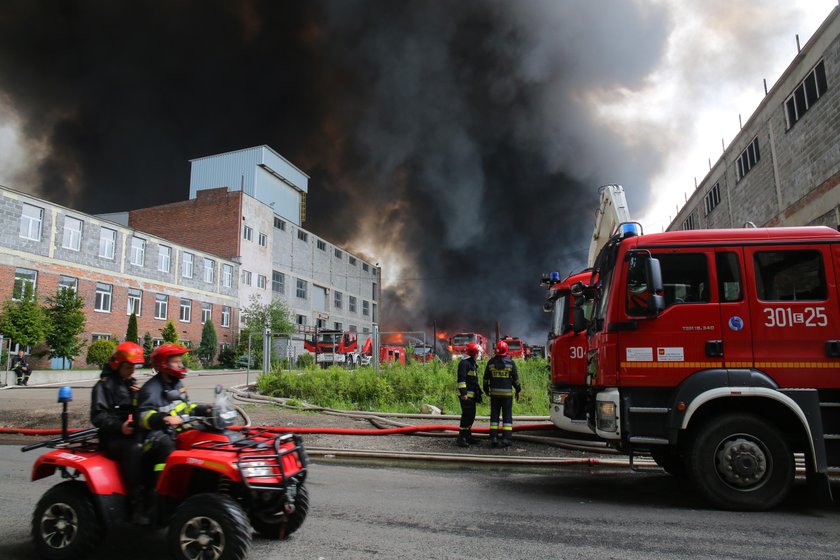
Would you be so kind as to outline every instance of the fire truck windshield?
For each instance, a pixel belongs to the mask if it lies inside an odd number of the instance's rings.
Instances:
[[[457,335],[453,337],[452,342],[453,346],[464,346],[472,342],[477,342],[477,337],[474,335]]]
[[[564,332],[564,326],[566,322],[566,307],[568,302],[569,294],[567,293],[558,297],[554,300],[551,324],[551,332],[556,336],[558,336]]]
[[[592,317],[594,330],[600,330],[603,325],[611,292],[611,284],[615,266],[620,240],[615,238],[604,247],[596,260],[596,268],[598,275],[598,285],[600,289],[596,295]]]
[[[521,342],[518,340],[509,340],[511,341],[506,341],[508,345],[508,349],[512,351],[517,351],[521,349]]]
[[[338,345],[341,341],[341,333],[329,333],[325,334],[323,333],[319,333],[318,340],[319,344],[333,344]]]

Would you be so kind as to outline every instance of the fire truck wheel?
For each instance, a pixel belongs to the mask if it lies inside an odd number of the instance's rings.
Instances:
[[[345,365],[347,369],[351,369],[354,367],[354,363],[353,358],[349,353],[346,357],[345,361]]]
[[[702,494],[715,505],[725,509],[755,511],[770,509],[778,504],[786,497],[794,482],[795,464],[790,444],[772,423],[750,414],[734,413],[714,418],[698,429],[690,446],[687,461],[689,476]]]
[[[269,519],[265,519],[254,516],[251,521],[254,528],[263,538],[282,540],[286,538],[300,528],[308,513],[309,507],[309,500],[308,493],[304,485],[300,484],[298,487],[295,499],[295,510],[287,516],[283,516],[282,520]]]
[[[100,543],[105,535],[105,530],[99,518],[89,491],[84,483],[77,481],[65,481],[48,490],[37,504],[32,521],[32,534],[35,546],[40,557],[50,560],[61,560],[80,559],[89,555]]]
[[[252,528],[246,514],[238,503],[225,494],[203,493],[187,498],[177,509],[168,529],[167,540],[172,558],[190,560],[201,558],[212,558],[216,560],[242,560],[247,556],[251,543]]]
[[[687,471],[684,456],[673,452],[670,448],[665,447],[661,448],[652,448],[650,452],[655,463],[669,474],[676,477],[686,477]]]

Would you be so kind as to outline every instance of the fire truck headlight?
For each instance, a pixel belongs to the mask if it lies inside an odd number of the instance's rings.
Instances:
[[[559,393],[556,392],[552,393],[552,403],[555,404],[564,404],[568,396],[568,393],[562,392],[564,393]]]
[[[597,409],[597,426],[599,430],[610,432],[615,432],[617,428],[616,413],[615,403],[607,401],[599,401]]]

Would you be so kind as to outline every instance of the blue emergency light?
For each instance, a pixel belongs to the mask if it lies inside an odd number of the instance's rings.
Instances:
[[[72,401],[72,388],[69,386],[63,386],[59,388],[57,403],[64,403]]]
[[[554,282],[558,282],[561,280],[560,273],[556,271],[552,271],[554,272],[550,272],[550,281]]]
[[[641,235],[641,228],[639,224],[633,223],[624,223],[620,225],[621,238],[626,238]]]

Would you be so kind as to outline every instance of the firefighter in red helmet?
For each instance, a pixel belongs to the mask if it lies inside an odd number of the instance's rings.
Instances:
[[[135,432],[133,417],[140,388],[133,376],[136,366],[144,364],[144,356],[142,348],[134,342],[125,342],[118,345],[102,371],[99,380],[94,386],[92,391],[90,416],[92,424],[99,429],[98,434],[101,449],[118,463],[120,472],[131,502],[132,518],[134,522],[143,522],[143,491],[141,483],[141,452],[140,441]]]
[[[462,413],[460,421],[457,445],[461,447],[467,447],[479,441],[471,436],[471,429],[475,419],[477,403],[481,402],[482,393],[478,381],[478,367],[476,361],[479,351],[478,343],[472,342],[466,346],[467,357],[461,360],[458,366],[457,377],[457,385]]]
[[[519,400],[521,389],[517,367],[513,360],[507,355],[508,347],[506,342],[499,340],[495,346],[495,356],[488,361],[483,377],[484,392],[490,395],[490,439],[491,447],[497,447],[499,443],[498,435],[500,411],[502,416],[502,435],[501,444],[505,447],[509,447],[512,442],[512,401],[515,393],[515,398]]]
[[[183,356],[191,350],[178,344],[167,343],[159,346],[151,354],[152,367],[158,373],[144,384],[139,395],[136,415],[140,429],[144,436],[143,453],[148,462],[152,464],[154,473],[162,471],[167,458],[175,449],[175,432],[183,422],[183,417],[192,414],[202,416],[208,415],[210,407],[191,403],[182,380],[188,371],[183,362]]]

